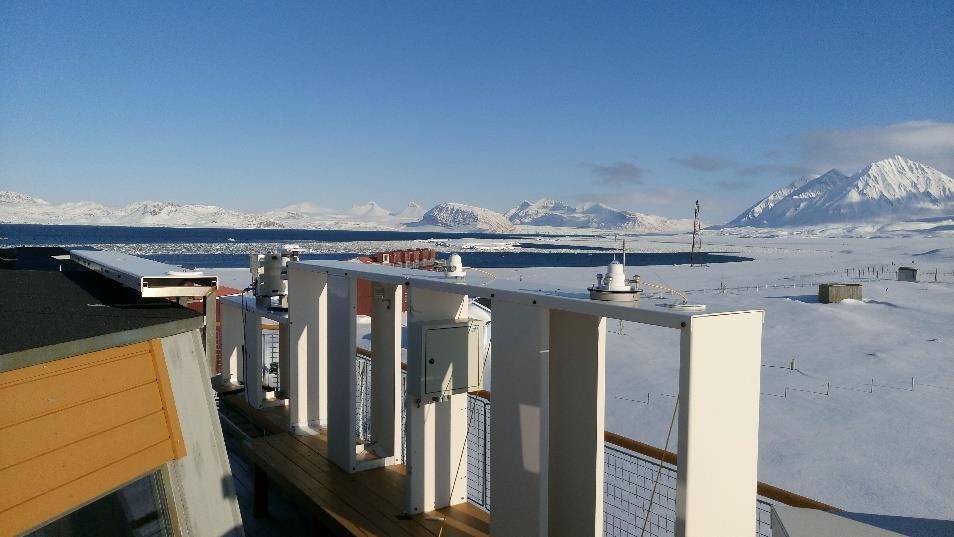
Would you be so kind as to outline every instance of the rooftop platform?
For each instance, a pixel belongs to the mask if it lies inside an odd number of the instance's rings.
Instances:
[[[590,300],[585,288],[588,282],[581,282],[580,288],[564,289],[535,282],[494,279],[482,272],[470,270],[464,278],[448,278],[442,273],[376,264],[366,264],[348,261],[317,260],[293,262],[289,264],[290,268],[399,285],[407,285],[442,292],[452,292],[473,297],[494,298],[587,315],[605,316],[610,318],[677,329],[683,327],[691,318],[711,316],[729,313],[735,314],[748,312],[710,309],[703,312],[678,310],[645,303],[610,302]]]
[[[20,247],[0,250],[0,338],[0,372],[61,358],[182,332],[203,326],[204,319],[202,315],[168,300],[155,298],[143,298],[136,292],[86,269],[70,260],[68,251],[61,248]]]

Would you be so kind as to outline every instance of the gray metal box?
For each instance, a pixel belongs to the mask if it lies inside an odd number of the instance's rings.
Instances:
[[[846,299],[862,300],[862,284],[858,283],[849,283],[845,284],[839,283],[828,283],[824,284],[820,284],[818,290],[818,299],[820,303],[835,303],[840,302]]]
[[[423,403],[442,399],[453,394],[464,393],[482,386],[483,354],[481,346],[486,323],[480,320],[462,321],[435,321],[411,323],[409,327],[408,358],[408,396],[418,399]]]

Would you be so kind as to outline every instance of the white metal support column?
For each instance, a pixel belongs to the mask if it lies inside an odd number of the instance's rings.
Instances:
[[[221,301],[221,369],[220,382],[225,385],[234,384],[244,381],[244,372],[241,368],[243,361],[244,329],[242,323],[242,312],[241,305],[228,301]]]
[[[401,349],[402,306],[403,286],[376,283],[372,283],[371,335],[372,339],[372,372],[371,429],[375,442],[372,449],[377,456],[392,459],[392,464],[401,462]]]
[[[605,425],[605,358],[606,320],[601,317],[551,309],[549,329],[549,436],[550,440],[548,484],[549,492],[548,515],[548,536],[603,536],[604,433]],[[497,389],[494,383],[494,409],[498,404]]]
[[[355,364],[356,350],[356,280],[350,276],[328,275],[327,329],[328,335],[328,366],[327,396],[328,404],[328,450],[331,461],[349,473],[357,471],[356,460],[356,368]]]
[[[548,478],[549,443],[548,418],[550,382],[549,378],[551,313],[548,309],[530,304],[510,302],[494,298],[492,315],[493,329],[493,361],[491,370],[493,398],[492,431],[490,446],[490,488],[495,508],[491,516],[491,534],[501,536],[547,536],[549,515]],[[565,515],[571,517],[578,511],[574,509]],[[564,323],[556,321],[562,329]]]
[[[261,315],[253,309],[247,307],[244,312],[244,363],[245,393],[246,401],[253,407],[259,409],[263,408],[265,396],[262,383],[263,371],[263,353],[261,319]]]
[[[217,314],[217,287],[211,287],[208,292],[203,298],[203,309],[205,316],[204,338],[205,350],[210,375],[214,377],[217,371],[216,364],[217,328],[218,315]]]
[[[682,330],[681,349],[679,408],[677,503],[676,537],[696,537],[712,535],[751,535],[755,532],[761,344],[763,314],[759,311],[693,316]]]
[[[460,503],[466,502],[467,465],[466,461],[467,411],[467,393],[451,395],[447,400],[437,402],[417,401],[410,397],[406,399],[407,459],[408,484],[406,509],[408,513],[420,513]],[[412,287],[409,290],[409,323],[422,321],[462,319],[467,317],[467,296]],[[420,350],[408,348],[409,360],[419,355]]]
[[[305,434],[312,433],[327,425],[327,340],[327,316],[328,308],[327,275],[319,272],[296,270],[289,268],[289,312],[290,326],[288,392],[289,402],[290,427],[293,432]]]

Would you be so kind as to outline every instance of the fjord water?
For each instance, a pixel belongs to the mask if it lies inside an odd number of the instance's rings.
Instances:
[[[544,266],[557,267],[594,267],[606,265],[613,259],[614,251],[605,247],[556,245],[547,241],[559,237],[553,235],[443,232],[264,229],[138,227],[108,226],[6,224],[0,224],[0,247],[30,245],[79,247],[118,248],[162,262],[189,267],[230,268],[247,267],[248,254],[240,253],[202,250],[209,245],[272,244],[276,247],[284,243],[307,242],[341,243],[362,242],[382,242],[382,248],[391,248],[387,243],[420,241],[420,247],[433,247],[432,241],[448,241],[472,239],[499,240],[514,244],[514,249],[505,251],[468,251],[463,253],[469,266],[488,268],[518,268]],[[626,259],[628,265],[638,266],[683,264],[689,262],[689,252],[657,252],[647,253],[629,252]],[[329,259],[344,260],[374,252],[337,248],[335,252],[317,252],[305,254],[304,259]],[[717,263],[747,261],[752,259],[731,254],[697,253],[696,263]],[[556,247],[578,250],[573,252],[549,252]],[[162,251],[151,251],[149,245],[165,245]],[[170,251],[169,244],[177,246]]]

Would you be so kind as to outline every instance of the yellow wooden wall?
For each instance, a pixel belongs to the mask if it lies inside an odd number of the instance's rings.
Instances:
[[[42,524],[159,467],[164,463],[185,456],[185,450],[160,340],[152,340],[0,373],[0,535],[14,535]]]

